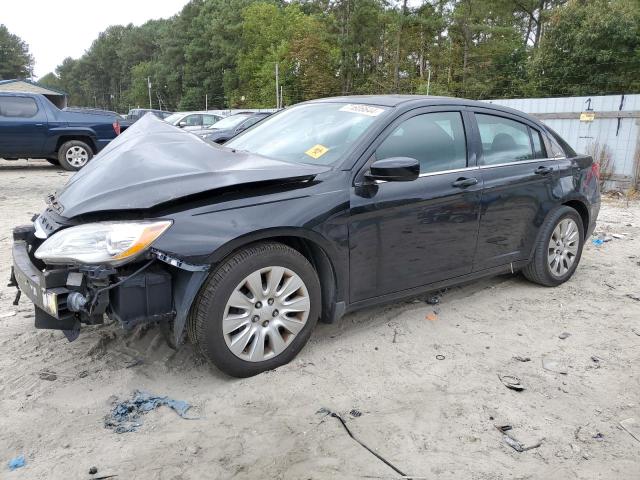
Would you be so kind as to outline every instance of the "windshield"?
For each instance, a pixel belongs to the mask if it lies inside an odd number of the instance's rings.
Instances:
[[[289,108],[274,116],[267,118],[243,134],[226,143],[225,146],[254,153],[281,160],[322,165],[333,164],[359,139],[380,114],[386,111],[385,107],[357,104],[329,103],[312,103]]]
[[[227,129],[236,127],[238,125],[251,116],[250,114],[237,114],[222,119],[217,122],[208,128],[215,129]]]
[[[184,117],[184,114],[180,113],[175,113],[168,116],[164,119],[165,121],[171,124],[175,124],[181,119]]]

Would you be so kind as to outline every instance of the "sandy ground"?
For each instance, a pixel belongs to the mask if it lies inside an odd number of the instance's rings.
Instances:
[[[33,329],[33,308],[26,300],[13,307],[14,290],[0,285],[0,479],[90,479],[89,467],[97,466],[98,475],[122,479],[278,478],[295,479],[344,478],[400,478],[397,473],[350,438],[338,419],[317,411],[324,408],[341,414],[354,435],[411,478],[448,479],[633,479],[640,478],[640,443],[618,425],[630,417],[640,422],[640,302],[626,295],[640,295],[640,204],[609,201],[602,208],[598,230],[626,234],[597,248],[589,241],[574,279],[554,290],[532,285],[519,276],[503,276],[448,290],[435,308],[419,299],[351,314],[335,325],[319,325],[311,340],[294,362],[273,372],[242,380],[228,378],[203,363],[188,344],[176,353],[166,346],[157,328],[129,334],[112,325],[84,330],[77,342],[68,343],[61,333]],[[8,279],[10,264],[10,229],[42,209],[44,194],[61,186],[69,175],[43,162],[0,162],[0,278]],[[192,420],[182,419],[165,406],[149,413],[138,432],[117,434],[102,425],[114,397],[127,398],[137,388],[193,403]],[[511,425],[510,434],[526,446],[542,442],[540,447],[519,453],[509,446],[494,425]],[[518,375],[526,389],[520,393],[506,388],[497,375]],[[10,473],[6,461],[20,453],[26,456],[26,466]],[[542,369],[543,357],[568,370],[566,375]],[[44,370],[57,373],[54,381],[39,378]],[[531,357],[529,362],[517,361],[514,356]]]

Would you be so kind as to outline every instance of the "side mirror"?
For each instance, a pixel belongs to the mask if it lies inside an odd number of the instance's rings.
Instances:
[[[394,157],[386,159],[377,160],[372,163],[369,170],[366,175],[367,178],[373,180],[396,181],[412,181],[418,178],[420,171],[420,165],[417,159],[406,157]]]
[[[185,128],[183,127],[187,126],[187,122],[185,121],[180,121],[178,125],[181,128]]]

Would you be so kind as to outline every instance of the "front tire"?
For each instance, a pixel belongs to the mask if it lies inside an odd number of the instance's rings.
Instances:
[[[188,336],[204,357],[227,374],[237,377],[247,377],[276,368],[291,361],[307,342],[320,314],[321,296],[320,284],[315,270],[306,258],[297,251],[281,243],[271,242],[255,244],[235,253],[212,272],[194,302],[188,324]]]
[[[542,227],[536,244],[532,261],[523,270],[524,276],[531,281],[546,286],[558,286],[571,278],[579,263],[584,243],[584,229],[582,219],[576,210],[567,206],[562,206],[552,212]]]
[[[94,155],[92,148],[87,143],[77,140],[73,140],[63,143],[58,152],[58,160],[63,169],[70,171],[76,171],[82,168],[91,160]]]

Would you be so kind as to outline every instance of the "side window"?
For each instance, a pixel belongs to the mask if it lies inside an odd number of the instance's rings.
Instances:
[[[209,126],[215,124],[218,119],[216,116],[212,115],[203,115],[203,126]]]
[[[25,97],[4,96],[0,96],[0,116],[9,117],[16,117],[29,118],[35,116],[38,111],[37,104],[33,98]]]
[[[408,119],[399,125],[382,143],[376,151],[376,159],[382,159],[394,157],[407,157],[417,159],[420,163],[420,173],[430,173],[467,167],[466,138],[462,118],[460,112],[439,112],[419,115]]]
[[[191,115],[187,116],[185,120],[187,124],[187,126],[198,126],[202,125],[202,115],[194,114],[196,115]]]
[[[519,122],[497,116],[481,114],[475,114],[480,134],[483,150],[482,165],[493,165],[533,159],[534,156],[527,126]]]
[[[565,157],[572,158],[578,155],[576,153],[573,149],[568,143],[553,130],[547,126],[547,129],[551,135],[547,137],[550,141],[554,157]]]
[[[541,135],[537,130],[530,128],[531,135],[533,143],[534,154],[534,158],[538,159],[539,158],[547,158],[543,140],[542,139]]]

